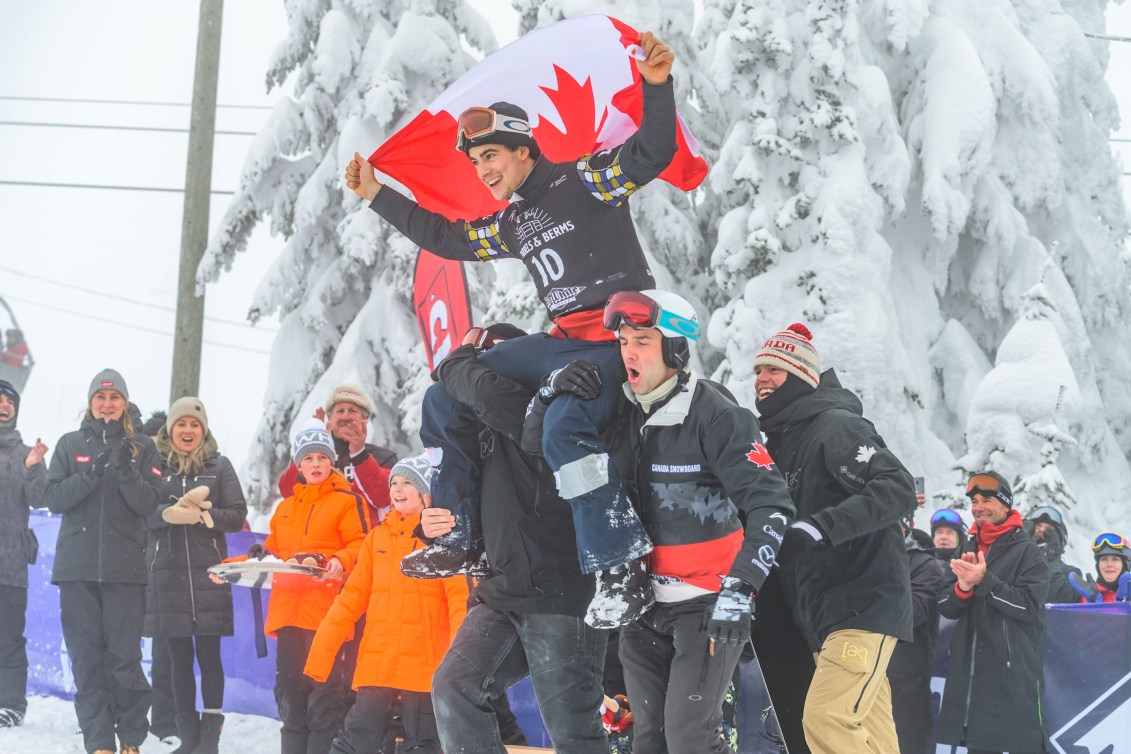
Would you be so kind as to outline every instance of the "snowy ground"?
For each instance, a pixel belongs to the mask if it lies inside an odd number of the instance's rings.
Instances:
[[[86,754],[72,702],[55,697],[30,696],[28,711],[23,726],[0,730],[0,752],[7,754]],[[238,714],[226,714],[224,728],[219,747],[221,754],[263,754],[279,751],[279,721],[270,718]],[[141,747],[144,754],[166,754],[176,748],[175,744],[166,744],[151,735]]]

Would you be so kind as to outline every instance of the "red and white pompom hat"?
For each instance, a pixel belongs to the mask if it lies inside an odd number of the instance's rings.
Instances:
[[[800,323],[794,323],[784,330],[775,334],[765,341],[754,360],[754,368],[760,365],[776,367],[793,374],[814,388],[818,387],[820,379],[820,358],[812,343],[812,334],[806,326]]]

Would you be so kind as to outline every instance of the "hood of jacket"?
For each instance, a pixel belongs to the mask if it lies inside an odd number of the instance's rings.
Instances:
[[[912,529],[909,535],[905,540],[908,552],[915,551],[921,551],[934,556],[936,551],[932,537],[926,532],[916,529]]]
[[[20,432],[12,426],[8,428],[0,428],[0,449],[5,450],[9,450],[17,446],[22,444],[22,438]]]

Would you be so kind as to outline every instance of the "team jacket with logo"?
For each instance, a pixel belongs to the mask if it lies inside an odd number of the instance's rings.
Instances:
[[[421,208],[414,202],[386,186],[380,190],[370,207],[418,245],[446,259],[477,261],[518,258],[526,265],[551,320],[576,311],[600,309],[614,291],[654,289],[655,282],[637,237],[629,211],[628,196],[666,169],[676,151],[676,124],[672,79],[665,85],[643,85],[644,111],[641,128],[621,146],[557,164],[541,156],[506,208],[479,220],[449,222],[444,216]]]
[[[64,434],[56,445],[48,472],[46,495],[49,511],[62,515],[51,582],[76,581],[146,584],[149,576],[145,565],[146,537],[145,518],[155,510],[160,497],[156,486],[162,477],[159,457],[152,440],[140,434],[126,439],[121,420],[104,423],[101,419],[86,418],[80,430]],[[136,450],[130,463],[131,470],[123,475],[117,464],[119,445],[130,442]],[[96,476],[93,467],[101,454],[109,449],[109,464],[102,476]]]
[[[785,484],[761,442],[761,435],[755,415],[726,396],[717,384],[691,377],[681,391],[646,416],[639,409],[632,411],[629,423],[637,462],[636,476],[642,521],[655,546],[650,556],[650,572],[657,587],[657,596],[663,600],[665,585],[680,582],[716,593],[724,576],[734,576],[758,590],[773,565],[780,541],[795,512]],[[636,400],[625,385],[630,400]]]

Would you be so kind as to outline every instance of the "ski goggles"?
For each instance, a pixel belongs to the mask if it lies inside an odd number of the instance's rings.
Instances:
[[[967,484],[966,496],[972,499],[976,494],[985,497],[992,496],[996,498],[1008,507],[1012,507],[1012,495],[1006,492],[997,478],[988,474],[976,474],[971,476]]]
[[[958,513],[951,509],[942,509],[935,512],[931,517],[930,522],[932,529],[941,526],[949,526],[957,528],[961,530],[965,528],[962,520]]]
[[[1119,551],[1128,549],[1129,545],[1127,540],[1123,536],[1110,532],[1098,535],[1090,547],[1095,553],[1106,547]]]
[[[469,142],[494,133],[510,133],[528,137],[532,139],[531,128],[528,122],[520,118],[510,116],[500,115],[490,108],[472,107],[462,112],[457,121],[457,150],[464,151],[470,146]]]
[[[1038,506],[1030,511],[1027,518],[1033,521],[1040,521],[1044,520],[1058,526],[1065,526],[1065,522],[1060,511],[1050,506]]]
[[[665,331],[664,335],[671,337],[683,337],[691,341],[697,341],[700,333],[700,327],[698,323],[665,310],[651,298],[639,292],[618,292],[611,295],[604,309],[603,326],[606,330],[617,332],[623,324],[635,329],[644,329],[655,328]]]

